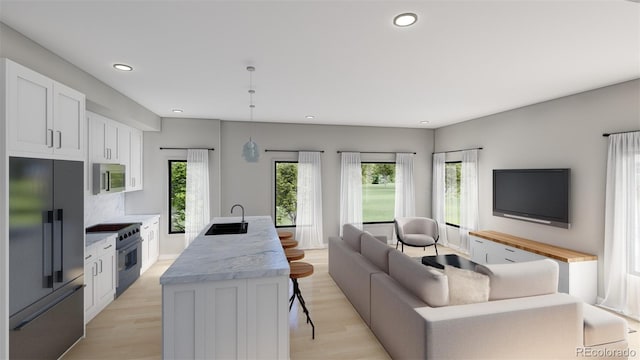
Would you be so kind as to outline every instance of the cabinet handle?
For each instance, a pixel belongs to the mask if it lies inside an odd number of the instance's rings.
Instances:
[[[104,250],[108,249],[112,247],[112,244],[110,244],[110,245],[102,249],[104,249]]]
[[[93,255],[89,255],[85,257],[85,260],[87,260],[91,258],[92,256]]]
[[[515,250],[507,248],[504,249],[509,252],[515,253]]]
[[[477,243],[483,244],[482,243],[484,242],[477,240],[473,240]]]
[[[485,263],[488,263],[488,253],[485,253]]]
[[[53,138],[54,138],[53,130],[51,129],[47,129],[47,137],[46,141],[47,147],[52,148],[54,147],[54,142]],[[50,146],[49,144],[49,140],[51,144]]]
[[[100,269],[99,273],[102,273],[103,271],[103,267],[102,263],[103,265],[103,261],[101,258],[99,261],[100,265]]]
[[[61,131],[56,131],[58,134],[58,145],[57,149],[61,149],[62,147],[62,135]]]
[[[93,271],[93,276],[97,276],[98,274],[98,267],[96,262],[94,262]]]
[[[506,261],[514,263],[517,262],[508,258],[505,258]]]

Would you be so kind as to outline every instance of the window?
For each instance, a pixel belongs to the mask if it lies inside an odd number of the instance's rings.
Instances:
[[[376,223],[393,222],[395,211],[395,163],[374,163],[368,162],[361,164],[362,170],[362,201],[363,223]]]
[[[184,233],[185,229],[185,210],[186,188],[186,172],[187,164],[186,160],[169,160],[169,220],[169,233]]]
[[[297,204],[297,180],[298,166],[297,162],[291,161],[276,161],[275,164],[275,207],[274,211],[275,215],[275,223],[276,227],[282,227],[295,226],[296,222]]]
[[[460,221],[460,183],[462,162],[445,162],[445,222],[449,225],[459,227]]]

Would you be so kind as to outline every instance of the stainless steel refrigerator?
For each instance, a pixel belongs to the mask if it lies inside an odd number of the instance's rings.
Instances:
[[[83,276],[84,250],[84,175],[83,162],[11,157],[9,161],[9,255],[10,270],[9,277],[10,338],[9,349],[11,359],[57,359],[84,334]]]

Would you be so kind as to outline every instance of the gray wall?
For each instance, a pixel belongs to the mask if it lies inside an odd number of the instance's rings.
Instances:
[[[640,79],[557,99],[437,129],[435,133],[435,151],[443,151],[478,146],[485,147],[479,154],[479,219],[480,229],[489,229],[519,236],[542,242],[598,255],[599,259],[603,257],[605,181],[607,150],[607,138],[603,137],[602,133],[640,129]],[[571,229],[564,229],[492,216],[492,170],[507,168],[571,168],[570,217]],[[602,294],[602,262],[599,260],[599,274],[600,294]]]
[[[324,237],[337,235],[339,231],[340,161],[338,150],[406,152],[411,151],[417,152],[415,160],[416,214],[423,216],[431,215],[431,154],[433,150],[433,130],[421,129],[291,124],[231,122],[223,122],[221,128],[222,135],[221,172],[222,190],[221,202],[223,215],[235,202],[244,204],[248,214],[254,215],[269,214],[273,216],[273,160],[297,160],[297,153],[262,153],[260,163],[247,163],[241,157],[241,148],[251,135],[262,149],[301,149],[324,150],[322,157],[322,174]],[[395,154],[361,154],[362,161],[395,161]],[[371,233],[391,236],[391,225],[367,226]]]
[[[160,118],[155,114],[62,58],[19,33],[5,24],[0,22],[0,57],[5,57],[79,91],[86,95],[87,102],[86,107],[90,110],[110,118],[143,130],[160,130]]]
[[[159,146],[187,147],[192,146],[209,146],[217,149],[211,153],[211,198],[212,216],[230,216],[230,207],[236,203],[244,204],[246,215],[273,215],[273,160],[297,160],[297,153],[264,153],[264,149],[312,149],[323,150],[322,163],[324,237],[338,234],[339,226],[340,158],[336,150],[383,151],[417,151],[415,167],[416,205],[418,215],[429,216],[431,199],[431,153],[433,149],[433,130],[368,127],[233,122],[212,120],[176,119],[162,118],[162,132],[144,132],[144,190],[126,194],[126,213],[161,213],[161,257],[171,257],[180,253],[184,246],[183,236],[167,234],[168,175],[167,160],[185,158],[186,151],[158,151]],[[261,157],[259,163],[247,163],[241,156],[241,149],[251,135],[260,147]],[[362,161],[395,161],[394,154],[376,155],[363,154]],[[376,234],[391,236],[391,228],[389,224],[367,226],[367,229]]]
[[[195,119],[162,118],[162,132],[144,132],[143,167],[143,183],[145,188],[141,191],[125,193],[125,208],[127,214],[161,214],[160,223],[160,255],[170,257],[181,252],[184,248],[184,236],[180,234],[168,234],[168,160],[186,160],[186,150],[159,150],[160,147],[198,147],[215,148],[215,151],[209,151],[210,187],[210,216],[218,216],[220,200],[219,194],[220,174],[219,168],[220,144],[220,120]]]

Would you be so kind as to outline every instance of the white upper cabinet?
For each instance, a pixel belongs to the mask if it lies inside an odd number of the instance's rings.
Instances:
[[[127,191],[143,190],[143,132],[134,128],[130,128],[130,143],[129,160],[130,158],[128,173],[129,181],[127,184]]]
[[[13,156],[24,156],[84,161],[85,156],[85,143],[84,139],[85,123],[85,96],[81,93],[27,68],[7,59],[2,59],[5,73],[6,89],[5,95],[8,130],[9,153]]]
[[[87,116],[89,123],[90,161],[93,163],[120,163],[119,152],[119,143],[120,139],[119,134],[119,127],[117,122],[97,114],[87,111]]]
[[[134,191],[143,189],[142,174],[142,131],[139,130],[87,110],[87,116],[89,124],[89,160],[92,164],[97,163],[116,163],[125,165],[126,177],[126,191]]]

